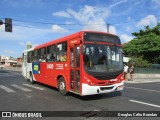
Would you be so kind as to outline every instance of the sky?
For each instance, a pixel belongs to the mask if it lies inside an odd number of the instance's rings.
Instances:
[[[160,0],[0,0],[0,20],[4,21],[5,18],[12,18],[13,28],[12,33],[8,32],[5,32],[5,25],[0,25],[0,56],[4,55],[5,56],[19,57],[22,55],[22,51],[25,50],[28,43],[34,46],[39,45],[46,42],[83,30],[89,30],[107,32],[107,24],[109,24],[109,32],[118,35],[120,38],[122,43],[128,42],[134,38],[131,33],[136,32],[148,25],[152,28],[160,21]]]

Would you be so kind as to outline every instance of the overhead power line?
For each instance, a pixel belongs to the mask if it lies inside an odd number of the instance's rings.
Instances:
[[[14,18],[11,20],[16,21],[16,23],[13,22],[13,25],[20,26],[20,27],[33,28],[38,28],[33,26],[32,26],[28,24],[29,25],[23,24],[25,25],[18,23],[18,22],[27,23],[39,24],[44,25],[53,25],[68,26],[73,26],[75,27],[71,30],[76,30],[80,28],[76,28],[76,26],[78,27],[82,27],[83,25],[84,29],[86,27],[91,28],[95,29],[93,28],[103,27],[105,26],[107,30],[108,33],[109,31],[109,26],[117,26],[131,23],[135,23],[141,20],[134,20],[121,22],[117,23],[119,22],[115,23],[112,23],[108,22],[110,23],[100,24],[84,24],[68,23],[63,23],[49,22],[45,21],[47,22],[40,21],[26,20],[16,19]],[[160,17],[158,17],[156,16],[157,19],[160,18]],[[0,19],[4,19],[5,18],[0,18]],[[70,29],[69,27],[68,31]]]
[[[58,23],[46,22],[33,21],[20,20],[14,19],[13,18],[14,21],[23,22],[30,23],[43,24],[51,24],[52,26],[52,24],[65,25],[77,25],[75,24],[70,24]]]

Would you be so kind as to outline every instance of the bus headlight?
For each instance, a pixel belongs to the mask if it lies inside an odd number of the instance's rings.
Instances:
[[[88,79],[90,78],[84,77],[84,81],[85,80],[87,84],[92,86],[96,84],[92,82],[92,80]]]
[[[120,81],[124,80],[124,76],[122,75],[119,80],[122,80]]]

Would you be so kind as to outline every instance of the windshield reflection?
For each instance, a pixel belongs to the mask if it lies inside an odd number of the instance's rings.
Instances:
[[[121,47],[117,46],[114,46],[102,44],[85,44],[83,50],[84,48],[84,67],[86,71],[91,72],[115,72],[123,69],[122,60],[122,52]]]

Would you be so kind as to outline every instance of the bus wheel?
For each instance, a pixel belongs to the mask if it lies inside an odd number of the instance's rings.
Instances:
[[[58,87],[59,91],[62,95],[66,95],[67,94],[66,89],[66,84],[63,77],[61,77],[58,81]]]
[[[30,78],[29,79],[30,83],[34,84],[35,82],[33,79],[32,73],[30,73]]]

